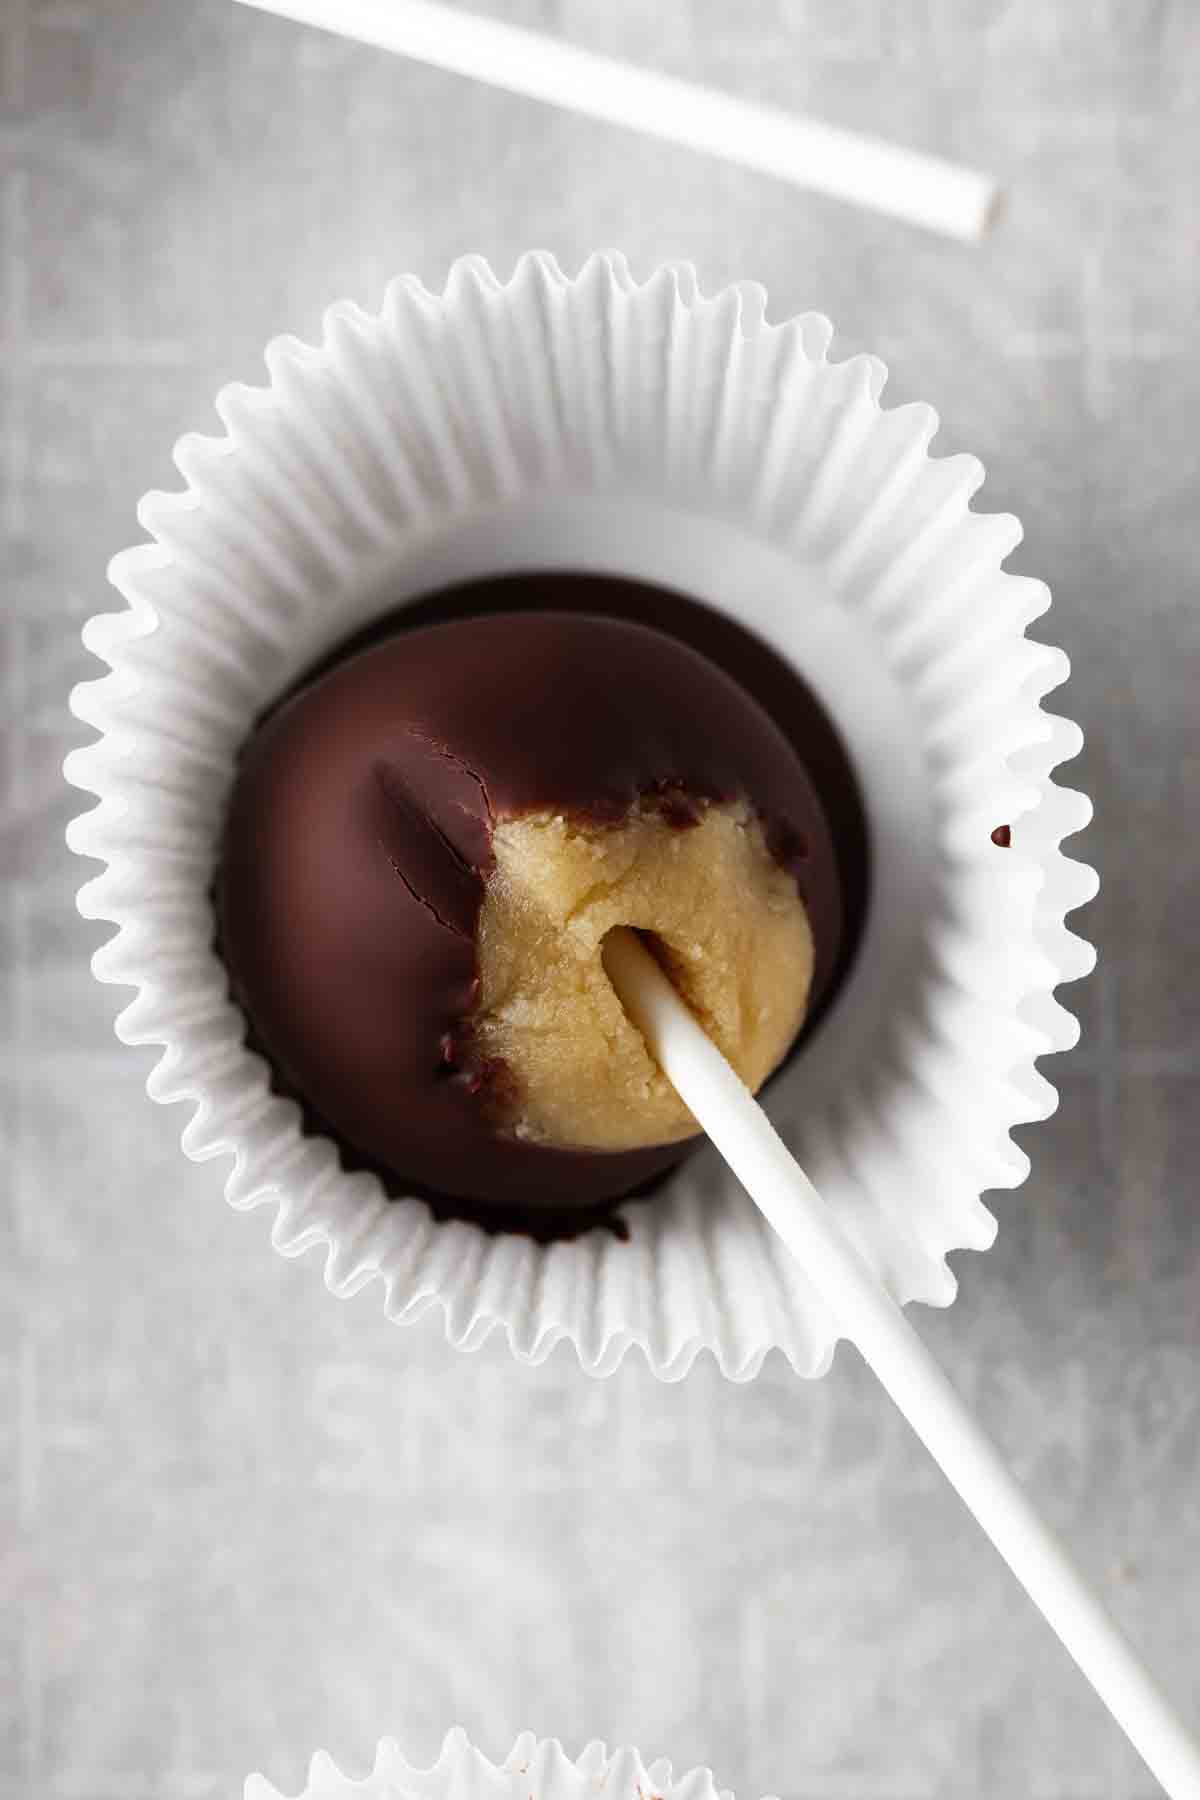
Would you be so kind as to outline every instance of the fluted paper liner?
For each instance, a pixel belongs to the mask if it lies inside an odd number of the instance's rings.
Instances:
[[[503,285],[480,258],[456,263],[440,296],[407,277],[392,284],[378,316],[343,303],[328,311],[319,347],[279,338],[267,348],[268,387],[226,387],[216,401],[225,436],[183,438],[174,453],[186,489],[146,495],[138,515],[153,541],[115,557],[110,573],[127,606],[88,621],[84,641],[112,672],[75,690],[71,705],[101,736],[68,758],[67,776],[100,800],[70,826],[70,845],[107,866],[79,892],[80,911],[119,927],[93,959],[98,978],[138,990],[115,1024],[122,1041],[163,1047],[146,1087],[154,1100],[192,1103],[182,1145],[192,1159],[231,1158],[224,1191],[235,1208],[275,1207],[272,1244],[287,1257],[323,1245],[327,1286],[343,1296],[380,1277],[390,1318],[409,1321],[439,1303],[453,1344],[470,1349],[502,1325],[517,1356],[538,1361],[566,1337],[590,1372],[607,1373],[638,1343],[661,1378],[679,1378],[706,1346],[732,1378],[751,1378],[774,1346],[807,1376],[826,1369],[838,1334],[824,1304],[708,1148],[690,1160],[652,1203],[629,1205],[630,1243],[599,1231],[550,1247],[433,1219],[419,1201],[388,1202],[374,1176],[345,1174],[330,1140],[302,1135],[297,1107],[272,1092],[266,1065],[248,1051],[214,946],[208,888],[236,751],[264,702],[379,609],[382,577],[390,597],[514,567],[608,569],[686,590],[735,616],[799,665],[838,722],[864,788],[873,852],[873,897],[862,949],[829,1017],[769,1095],[774,1119],[898,1300],[948,1304],[956,1289],[946,1253],[990,1244],[996,1227],[980,1193],[1019,1184],[1028,1170],[1011,1128],[1050,1113],[1057,1098],[1034,1061],[1075,1042],[1076,1026],[1053,990],[1090,969],[1093,953],[1063,922],[1096,889],[1093,873],[1059,848],[1090,816],[1087,800],[1051,781],[1051,770],[1080,749],[1080,730],[1041,705],[1068,669],[1062,653],[1024,635],[1050,598],[1043,584],[1002,571],[1019,523],[969,510],[983,471],[974,457],[930,458],[937,417],[923,404],[881,409],[884,366],[869,356],[830,361],[831,326],[816,314],[769,325],[762,290],[743,284],[704,297],[690,267],[666,266],[638,285],[619,256],[593,256],[573,280],[535,254]],[[1013,824],[1013,849],[992,844],[999,824]]]
[[[359,1780],[343,1773],[325,1752],[316,1752],[311,1761],[307,1783],[299,1795],[285,1794],[259,1773],[247,1778],[243,1800],[734,1800],[728,1790],[717,1790],[710,1770],[700,1768],[675,1777],[669,1760],[661,1759],[646,1765],[635,1748],[608,1751],[601,1742],[590,1742],[576,1761],[569,1758],[557,1740],[537,1740],[531,1732],[520,1735],[503,1761],[495,1764],[471,1744],[461,1727],[447,1734],[437,1761],[428,1769],[410,1765],[393,1739],[380,1741],[372,1770]]]

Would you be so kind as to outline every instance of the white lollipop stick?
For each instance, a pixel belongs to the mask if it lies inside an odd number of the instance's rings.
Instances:
[[[634,934],[622,929],[608,935],[603,960],[618,995],[664,1072],[748,1192],[829,1303],[843,1331],[850,1337],[1172,1800],[1200,1800],[1200,1750],[1106,1610],[1087,1585],[913,1329],[795,1162],[754,1098],[687,1009],[662,971]]]
[[[1000,204],[999,188],[987,174],[747,101],[575,46],[540,33],[431,0],[241,0],[250,5],[530,97],[687,146],[962,239],[978,240],[996,219]]]

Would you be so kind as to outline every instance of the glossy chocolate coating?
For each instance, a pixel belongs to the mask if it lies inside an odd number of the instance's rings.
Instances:
[[[816,948],[814,1003],[832,982],[843,937],[839,865],[822,804],[793,750],[762,710],[708,660],[658,631],[592,615],[538,612],[500,614],[399,633],[333,667],[278,708],[246,747],[226,825],[218,890],[221,946],[257,1041],[318,1126],[332,1131],[355,1158],[393,1173],[392,1190],[445,1196],[449,1209],[504,1225],[574,1221],[642,1187],[680,1158],[677,1144],[614,1154],[550,1148],[504,1136],[488,1104],[491,1071],[476,1066],[465,1027],[476,996],[475,932],[496,818],[546,811],[616,822],[639,800],[658,803],[668,824],[684,830],[698,802],[746,798],[759,812],[776,856],[792,871],[810,912]]]

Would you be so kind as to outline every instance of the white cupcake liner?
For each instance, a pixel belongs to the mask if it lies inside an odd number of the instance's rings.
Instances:
[[[1095,892],[1095,874],[1059,848],[1090,816],[1089,802],[1049,778],[1082,744],[1079,729],[1040,704],[1068,672],[1064,654],[1024,636],[1050,598],[1043,584],[1002,571],[1019,523],[968,509],[983,472],[973,457],[930,458],[936,415],[925,405],[880,409],[885,368],[871,356],[829,362],[830,324],[815,314],[770,326],[761,289],[742,284],[705,298],[690,267],[664,267],[639,286],[619,256],[595,256],[570,280],[548,256],[527,256],[503,285],[480,258],[456,263],[440,296],[407,277],[390,286],[379,316],[342,303],[328,311],[320,347],[278,338],[266,349],[270,386],[225,388],[216,401],[224,438],[185,437],[174,452],[186,490],[146,495],[138,515],[154,542],[118,555],[110,571],[127,607],[89,620],[84,641],[112,672],[74,690],[72,708],[102,735],[67,759],[68,778],[100,798],[68,831],[71,847],[108,865],[79,892],[80,912],[119,927],[92,962],[98,978],[138,989],[115,1023],[123,1042],[163,1046],[146,1088],[154,1100],[192,1102],[182,1146],[191,1158],[232,1157],[224,1192],[235,1208],[276,1207],[272,1244],[286,1256],[324,1245],[326,1285],[343,1296],[381,1278],[388,1316],[404,1322],[439,1303],[453,1344],[470,1349],[501,1325],[518,1357],[539,1361],[564,1337],[590,1372],[607,1373],[638,1343],[661,1378],[679,1378],[706,1347],[731,1378],[751,1378],[774,1346],[805,1376],[826,1370],[838,1335],[825,1305],[708,1149],[690,1159],[653,1203],[629,1205],[630,1243],[599,1232],[547,1248],[459,1223],[436,1224],[420,1202],[388,1203],[374,1176],[344,1174],[330,1140],[302,1135],[297,1107],[272,1093],[266,1064],[248,1052],[213,944],[208,885],[236,751],[265,700],[378,610],[384,573],[390,600],[484,572],[534,567],[609,569],[688,590],[741,620],[802,668],[838,722],[863,786],[872,841],[875,891],[861,952],[830,1016],[770,1093],[770,1111],[898,1301],[951,1302],[950,1251],[987,1248],[996,1228],[980,1192],[1019,1184],[1029,1167],[1010,1130],[1052,1111],[1056,1097],[1034,1060],[1073,1044],[1078,1030],[1053,988],[1090,970],[1093,952],[1063,921]],[[996,848],[990,831],[1013,824],[1013,849]]]
[[[717,1788],[709,1769],[695,1769],[675,1778],[670,1762],[663,1758],[646,1765],[636,1749],[619,1749],[609,1753],[601,1742],[591,1742],[576,1760],[570,1760],[557,1740],[539,1740],[531,1733],[521,1734],[504,1760],[495,1764],[474,1747],[461,1727],[446,1735],[439,1757],[430,1768],[410,1765],[393,1739],[380,1740],[372,1770],[359,1780],[344,1774],[324,1751],[313,1755],[305,1788],[294,1800],[734,1800],[730,1791]],[[245,1782],[244,1800],[292,1800],[259,1773]]]

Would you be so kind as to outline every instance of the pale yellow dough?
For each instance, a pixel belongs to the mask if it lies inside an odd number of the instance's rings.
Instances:
[[[711,807],[689,829],[672,828],[654,811],[638,811],[618,826],[581,825],[558,816],[536,815],[497,823],[494,834],[495,869],[488,881],[478,935],[481,992],[474,1027],[481,1054],[502,1059],[515,1079],[502,1125],[520,1137],[559,1146],[613,1151],[682,1140],[698,1130],[626,1015],[602,967],[601,942],[613,927],[624,924],[654,934],[660,956],[687,1002],[751,1088],[756,1090],[784,1057],[802,1024],[812,975],[813,943],[807,915],[793,879],[770,856],[759,822],[744,806]]]

